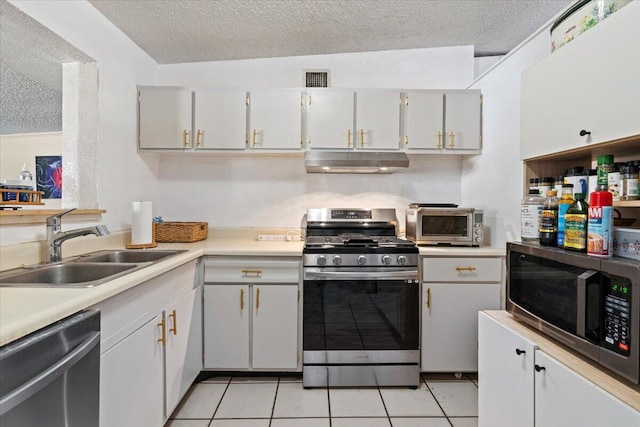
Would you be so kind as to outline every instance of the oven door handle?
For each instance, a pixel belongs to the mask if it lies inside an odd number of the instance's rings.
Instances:
[[[409,270],[385,272],[376,271],[374,272],[352,272],[318,271],[304,271],[304,279],[332,279],[355,280],[370,280],[374,279],[385,280],[397,280],[418,279],[418,271],[417,270]]]

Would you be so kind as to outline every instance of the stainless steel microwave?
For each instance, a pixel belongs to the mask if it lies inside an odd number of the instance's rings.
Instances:
[[[420,245],[480,246],[483,242],[483,211],[478,209],[451,207],[440,207],[429,205],[411,205],[406,211],[406,238],[415,242]]]
[[[535,245],[507,243],[507,262],[508,272],[506,309],[517,318],[593,360],[600,365],[636,384],[640,384],[640,262],[623,258],[600,259],[555,248],[546,248]]]

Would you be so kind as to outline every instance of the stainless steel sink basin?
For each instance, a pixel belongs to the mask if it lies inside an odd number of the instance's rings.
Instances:
[[[0,272],[0,287],[47,287],[84,288],[93,287],[161,261],[171,256],[185,252],[185,250],[103,250],[72,258],[53,264],[44,264]]]
[[[81,257],[74,262],[82,263],[89,262],[112,263],[130,263],[153,262],[157,261],[184,251],[172,250],[114,250],[112,251],[101,251],[92,253]]]
[[[57,264],[47,265],[30,270],[18,269],[7,271],[0,275],[0,286],[22,286],[45,287],[90,287],[125,274],[140,267],[138,264],[81,263],[75,263],[67,262]]]

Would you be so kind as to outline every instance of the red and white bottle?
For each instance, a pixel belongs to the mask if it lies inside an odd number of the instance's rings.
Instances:
[[[588,255],[600,257],[612,257],[613,250],[612,246],[613,242],[613,195],[607,191],[597,191],[590,194],[588,213],[587,236],[587,251]]]

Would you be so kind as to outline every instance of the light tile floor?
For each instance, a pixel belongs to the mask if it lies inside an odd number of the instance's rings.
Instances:
[[[400,387],[358,388],[323,388],[303,389],[301,376],[268,377],[264,376],[214,376],[193,385],[181,403],[171,416],[165,427],[478,427],[477,400],[477,375],[465,375],[458,380],[453,374],[423,374],[420,386],[415,390]]]

